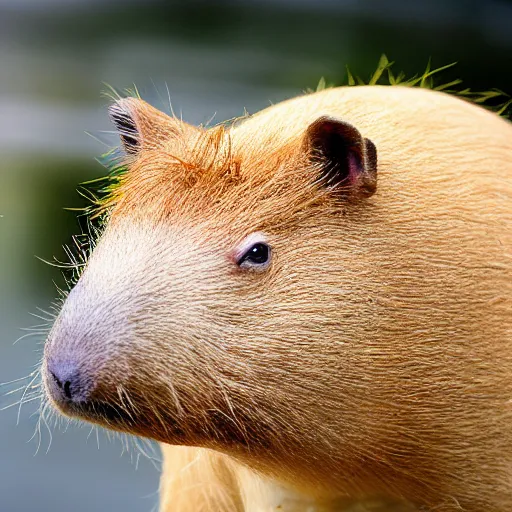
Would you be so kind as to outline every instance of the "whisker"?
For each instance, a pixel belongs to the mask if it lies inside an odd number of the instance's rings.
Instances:
[[[135,420],[129,408],[125,406],[123,395],[127,396],[127,400],[129,400],[128,394],[125,392],[123,387],[122,386],[118,386],[117,388],[117,392],[120,400],[120,404],[121,410],[127,414],[134,423],[136,421]]]
[[[2,408],[0,408],[0,411],[4,411],[16,406],[20,406],[27,403],[31,402],[37,399],[40,399],[40,395],[39,395],[32,397],[23,401],[21,401],[21,400],[12,404],[7,405]]]
[[[32,372],[27,376],[9,381],[4,383],[0,383],[0,387],[1,387],[13,384],[14,383],[20,382],[24,380],[26,380],[30,378],[36,373],[39,371],[37,370],[35,370]]]
[[[177,393],[171,378],[170,380],[169,378],[169,387],[178,415],[181,418],[183,418],[185,414],[181,404],[179,400],[179,397]]]
[[[41,324],[35,325],[30,327],[20,328],[20,330],[25,331],[45,331],[50,325],[49,321],[48,323]]]
[[[36,436],[37,434],[38,440],[35,454],[36,456],[39,451],[42,437],[41,432],[40,423],[41,425],[41,421],[40,410],[39,413],[39,417],[33,434],[29,440],[30,443]]]
[[[161,457],[157,455],[155,446],[151,441],[134,436],[130,436],[133,445],[135,449],[138,453],[138,457],[142,456],[151,462],[155,468],[155,469],[160,470],[159,466],[161,462]]]
[[[50,320],[54,319],[54,315],[50,312],[49,312],[44,309],[40,307],[36,307],[37,310],[42,313],[48,315],[50,319],[49,321],[52,321]]]
[[[26,390],[27,388],[27,386],[22,386],[10,391],[3,394],[4,397],[14,394],[22,390]]]
[[[32,379],[27,386],[21,398],[19,405],[17,417],[17,423],[15,424],[19,425],[19,423],[21,412],[22,404],[23,406],[25,396],[27,392],[31,387],[39,375],[39,371],[37,371]]]
[[[35,336],[44,336],[45,333],[44,332],[36,331],[34,332],[30,332],[23,335],[18,338],[13,344],[14,345],[15,345],[20,341],[27,338]]]
[[[43,409],[42,420],[45,426],[48,431],[50,437],[48,447],[46,451],[46,454],[48,454],[53,440],[53,435],[46,418],[46,411],[45,411],[49,404],[46,404],[45,409]]]
[[[46,318],[42,316],[35,313],[29,312],[30,315],[42,320],[46,322],[51,323],[54,321],[55,317],[51,318]]]

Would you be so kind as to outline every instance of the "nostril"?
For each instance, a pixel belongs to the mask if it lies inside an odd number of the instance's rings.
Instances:
[[[50,372],[55,382],[59,388],[62,388],[62,383],[56,375],[52,372]]]
[[[71,400],[72,396],[71,391],[71,383],[70,381],[66,381],[64,384],[63,389],[65,395],[67,399]],[[59,387],[61,387],[60,385]]]
[[[94,386],[89,373],[84,373],[84,369],[80,369],[76,364],[65,361],[50,361],[48,364],[48,376],[50,377],[49,388],[54,399],[60,402],[80,403],[88,400],[91,391]]]

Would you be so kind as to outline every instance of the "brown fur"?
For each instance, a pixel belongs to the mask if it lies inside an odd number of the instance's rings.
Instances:
[[[93,421],[162,441],[165,459],[162,489],[162,512],[223,511],[332,510],[375,499],[408,509],[407,503],[430,511],[507,512],[512,509],[512,232],[512,125],[486,110],[441,93],[401,87],[358,87],[331,89],[278,104],[229,128],[196,129],[164,116],[139,100],[122,100],[119,107],[136,121],[140,150],[129,158],[129,170],[109,203],[111,218],[78,284],[68,298],[46,345],[46,358],[63,351],[71,356],[79,352],[97,379],[95,398],[124,412],[116,418],[93,411],[65,411]],[[303,140],[308,127],[322,114],[342,118],[375,144],[378,154],[378,186],[374,196],[356,200],[324,186]],[[229,256],[246,235],[265,232],[275,255],[269,270],[263,273],[241,272]]]

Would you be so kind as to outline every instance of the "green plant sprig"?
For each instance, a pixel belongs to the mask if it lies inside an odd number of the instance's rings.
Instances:
[[[487,91],[473,91],[469,88],[458,88],[463,82],[460,78],[446,83],[437,84],[440,73],[456,66],[456,62],[437,68],[432,68],[431,59],[427,64],[425,71],[421,74],[407,79],[403,70],[397,74],[393,71],[394,62],[388,60],[386,55],[382,53],[376,69],[367,81],[352,73],[347,65],[346,69],[347,75],[345,86],[378,85],[416,87],[425,88],[440,91],[460,97],[466,100],[480,105],[503,117],[510,118],[512,111],[512,96],[498,89],[491,89]],[[323,76],[316,87],[316,92],[333,86],[328,84]]]

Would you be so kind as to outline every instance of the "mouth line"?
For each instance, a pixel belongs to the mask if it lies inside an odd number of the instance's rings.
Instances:
[[[140,424],[140,419],[136,417],[135,412],[127,410],[119,406],[100,401],[88,402],[70,403],[64,404],[59,407],[66,415],[83,420],[95,423],[111,429],[125,431],[131,431]]]
[[[99,401],[92,401],[65,405],[61,410],[68,416],[94,424],[113,431],[149,438],[159,442],[164,442],[168,443],[170,438],[176,443],[180,443],[180,440],[184,439],[185,433],[178,423],[166,417],[165,435],[162,435],[162,429],[161,425],[156,425],[154,419],[149,411],[138,411],[128,410],[120,405]]]

